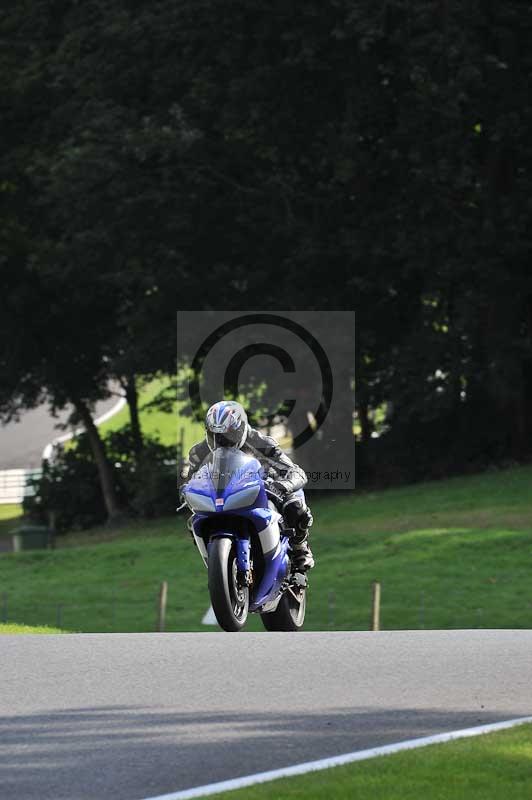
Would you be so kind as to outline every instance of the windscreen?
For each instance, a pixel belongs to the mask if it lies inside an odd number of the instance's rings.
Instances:
[[[237,481],[246,479],[250,480],[256,477],[256,473],[253,468],[253,459],[249,456],[234,448],[219,448],[214,451],[211,470],[211,478],[215,488],[216,494],[221,496],[233,478]]]

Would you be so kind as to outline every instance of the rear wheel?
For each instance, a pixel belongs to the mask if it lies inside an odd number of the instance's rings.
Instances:
[[[297,631],[302,629],[304,623],[306,607],[306,588],[296,590],[290,587],[283,595],[275,611],[268,613],[261,614],[261,619],[266,630],[271,631]]]
[[[213,540],[209,546],[208,569],[208,585],[212,606],[219,625],[226,631],[235,632],[243,628],[247,619],[249,604],[249,588],[238,586],[236,551],[232,539],[224,536]]]

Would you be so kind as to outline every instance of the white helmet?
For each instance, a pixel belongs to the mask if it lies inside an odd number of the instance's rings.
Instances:
[[[220,401],[211,406],[207,413],[205,422],[206,430],[206,439],[211,452],[220,447],[231,447],[240,449],[244,445],[249,428],[246,412],[242,405],[235,401]]]

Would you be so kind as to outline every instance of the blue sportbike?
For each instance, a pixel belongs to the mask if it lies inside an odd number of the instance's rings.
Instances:
[[[244,627],[249,613],[259,613],[266,629],[270,631],[296,631],[302,628],[305,616],[307,583],[306,575],[293,569],[289,548],[289,535],[294,532],[286,528],[268,487],[268,480],[259,461],[237,449],[221,447],[215,450],[207,461],[183,487],[183,497],[193,513],[187,524],[208,571],[208,583],[211,601],[218,623],[225,631],[239,631]]]

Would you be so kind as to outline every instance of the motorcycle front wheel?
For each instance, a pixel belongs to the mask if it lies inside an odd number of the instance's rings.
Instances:
[[[215,538],[210,544],[208,560],[208,584],[211,602],[217,620],[222,629],[229,632],[236,632],[243,628],[247,620],[249,604],[249,587],[239,587],[237,577],[237,564],[236,551],[232,539],[225,537]]]
[[[306,588],[302,588],[297,593],[288,589],[282,597],[275,611],[268,613],[261,614],[261,618],[264,626],[267,631],[297,631],[302,629],[304,623],[306,608]]]

